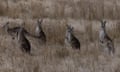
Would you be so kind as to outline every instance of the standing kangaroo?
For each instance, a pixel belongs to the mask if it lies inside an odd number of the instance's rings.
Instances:
[[[27,39],[24,34],[24,28],[21,27],[18,32],[17,34],[17,38],[20,48],[23,52],[25,52],[29,54],[31,54],[30,51],[31,51],[31,47],[30,43]]]
[[[38,18],[37,23],[37,25],[35,30],[35,34],[38,39],[40,39],[41,43],[46,43],[46,37],[45,32],[44,34],[41,24],[42,26],[42,21],[44,20],[39,20]]]
[[[70,45],[72,48],[79,49],[80,51],[80,43],[78,39],[74,36],[73,31],[73,27],[68,25],[67,24],[67,28],[65,38],[65,43]]]
[[[112,40],[108,35],[106,31],[106,21],[101,21],[101,28],[99,34],[99,36],[100,44],[106,48],[107,48],[107,49],[109,53],[109,54],[113,55],[115,52],[114,44]]]

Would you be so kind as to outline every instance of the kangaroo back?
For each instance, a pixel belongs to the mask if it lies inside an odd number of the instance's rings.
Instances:
[[[19,32],[18,33],[18,42],[20,45],[20,47],[22,51],[30,54],[31,48],[30,42],[28,41],[24,34],[24,32],[23,28],[20,28]]]

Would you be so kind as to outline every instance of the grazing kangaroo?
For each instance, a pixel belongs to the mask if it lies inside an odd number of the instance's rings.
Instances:
[[[39,20],[38,18],[37,23],[37,25],[35,30],[36,38],[39,38],[42,43],[46,43],[46,37],[45,33],[44,33],[41,25],[43,20]]]
[[[67,28],[65,38],[65,43],[70,45],[71,46],[73,47],[71,48],[80,49],[80,43],[78,39],[73,35],[73,27],[68,25],[67,24]]]
[[[31,51],[31,47],[30,43],[27,39],[24,34],[24,28],[21,27],[17,33],[17,39],[20,47],[22,51],[27,53],[30,54],[31,54],[30,51]]]
[[[100,44],[106,48],[107,48],[107,49],[109,53],[109,54],[113,55],[115,52],[115,50],[114,45],[112,40],[108,35],[106,31],[106,21],[101,21],[101,28],[99,34],[99,36]]]
[[[12,38],[13,40],[15,36],[16,38],[17,32],[22,28],[20,26],[12,28],[9,28],[9,22],[7,22],[3,27],[8,34],[12,36]],[[30,36],[34,36],[28,32],[27,31],[27,30],[23,28],[24,35],[25,34],[26,34]]]

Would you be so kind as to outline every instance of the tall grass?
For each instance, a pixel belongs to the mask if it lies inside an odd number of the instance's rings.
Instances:
[[[0,5],[0,16],[3,16],[7,14],[7,13],[6,10],[7,12],[7,7],[3,5],[3,2],[1,2]]]
[[[87,0],[73,1],[72,0],[68,1],[62,1],[64,0],[60,1],[60,0],[52,2],[49,7],[49,4],[45,3],[47,1],[36,1],[38,0],[32,1],[28,0],[26,1],[22,0],[24,1],[11,1],[9,0],[7,4],[7,1],[2,1],[0,5],[1,5],[0,11],[0,15],[5,16],[13,17],[14,18],[18,18],[22,17],[23,18],[25,17],[30,18],[28,17],[33,18],[40,18],[38,17],[47,18],[67,18],[67,17],[80,19],[97,20],[105,18],[106,19],[119,19],[120,17],[120,11],[119,7],[120,8],[118,4],[119,2],[116,0],[105,1],[101,0],[102,1],[96,0],[91,1]]]
[[[44,18],[42,25],[43,31],[45,32],[47,39],[47,44],[42,46],[40,44],[37,40],[37,39],[30,37],[27,36],[27,38],[30,42],[33,55],[34,56],[30,56],[21,52],[17,45],[18,45],[17,40],[12,40],[10,36],[6,34],[0,28],[0,41],[1,39],[0,46],[0,72],[118,72],[120,71],[119,66],[120,68],[119,62],[120,64],[119,55],[119,49],[120,27],[120,23],[118,19],[120,18],[120,11],[118,3],[120,3],[116,0],[109,0],[109,2],[107,2],[107,0],[58,0],[52,0],[50,5],[47,1],[51,1],[50,0],[9,0],[8,7],[7,6],[7,2],[6,4],[5,0],[1,0],[0,5],[0,16],[8,16],[9,18],[10,19],[0,17],[0,25],[3,25],[5,22],[10,21],[10,27],[13,27],[19,25],[20,26],[23,21],[25,21],[25,26],[24,26],[28,31],[29,32],[33,34],[35,33],[36,19],[40,18]],[[110,20],[111,24],[110,25],[108,20],[107,28],[107,32],[112,39],[114,39],[115,46],[116,50],[117,51],[115,56],[114,57],[110,57],[105,55],[100,51],[99,52],[98,36],[100,23],[96,20],[100,20],[105,18],[106,19],[117,19],[115,20]],[[74,28],[74,35],[80,40],[81,44],[81,50],[79,51],[75,50],[71,48],[66,48],[64,45],[65,34],[66,28],[66,24],[71,24]],[[19,22],[19,20],[22,21],[22,22]],[[118,42],[115,41],[118,40]],[[18,21],[16,20],[19,19]]]

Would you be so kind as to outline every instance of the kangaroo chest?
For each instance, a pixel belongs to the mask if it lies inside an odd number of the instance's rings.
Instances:
[[[38,27],[36,27],[36,31],[35,29],[36,33],[40,31],[40,28]]]
[[[101,30],[99,34],[99,38],[102,42],[104,39],[106,34],[104,30]]]
[[[37,26],[35,32],[37,36],[39,36],[41,32],[41,29],[38,27]]]
[[[38,27],[36,27],[35,33],[38,34],[40,32],[40,28]]]
[[[72,34],[70,33],[66,33],[66,38],[70,43],[72,36]]]

